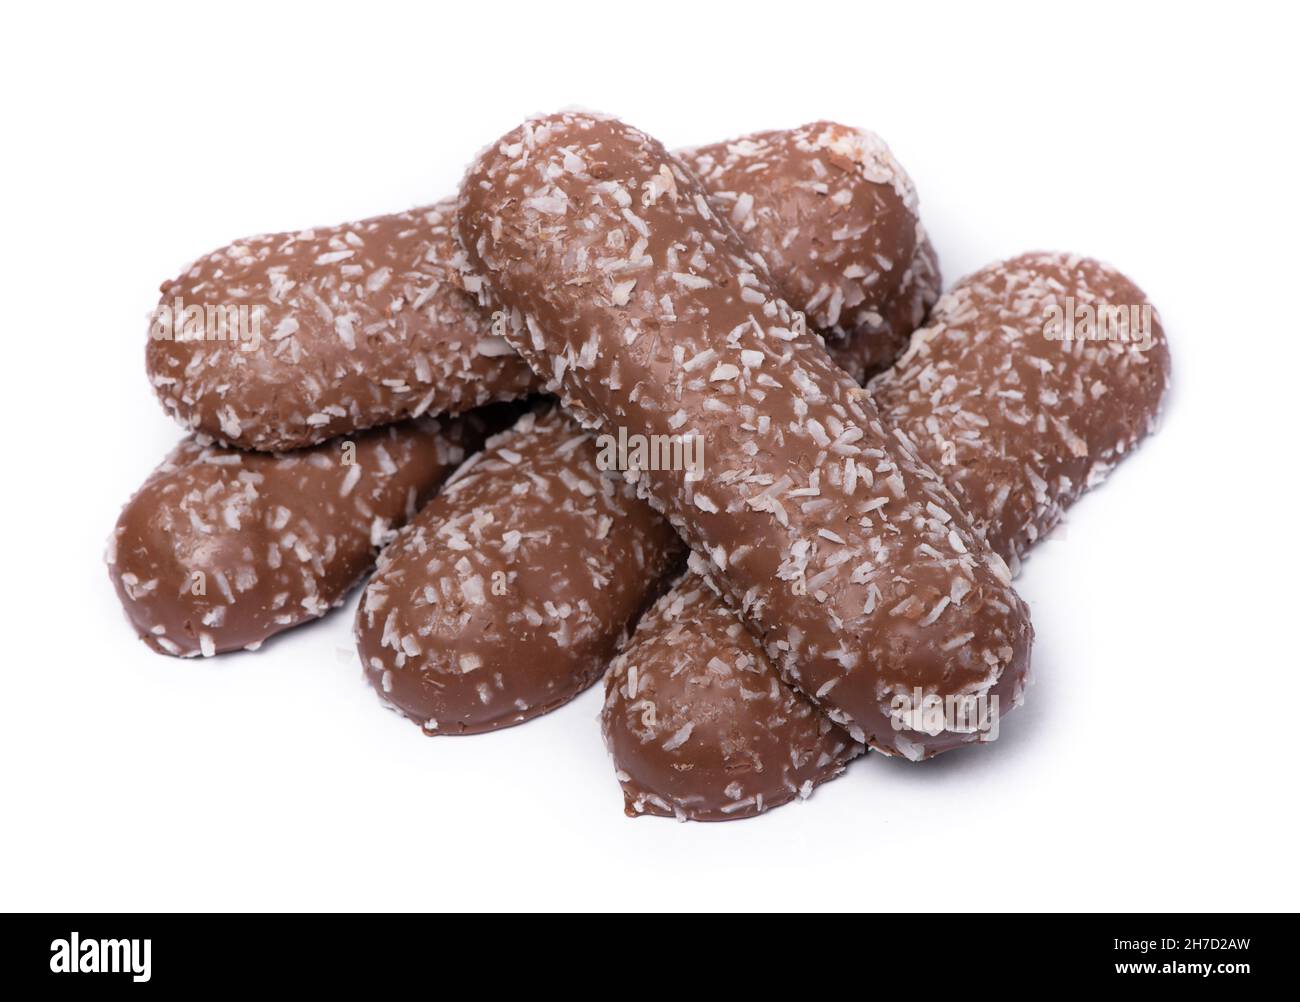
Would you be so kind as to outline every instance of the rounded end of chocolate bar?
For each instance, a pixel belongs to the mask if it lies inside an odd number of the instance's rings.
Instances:
[[[597,681],[606,664],[599,654],[583,645],[558,654],[553,634],[564,629],[564,623],[546,622],[539,607],[536,627],[520,616],[509,622],[494,603],[473,604],[478,584],[467,597],[457,580],[454,591],[443,592],[435,581],[426,596],[399,597],[399,583],[426,557],[408,550],[384,565],[367,587],[358,612],[354,634],[366,677],[380,698],[432,736],[482,734],[522,723],[558,708]]]
[[[682,152],[681,156],[707,187],[712,202],[752,250],[758,250],[782,296],[795,308],[806,308],[808,324],[836,340],[857,334],[873,358],[870,372],[886,365],[915,324],[893,337],[883,317],[900,294],[924,233],[919,228],[915,186],[882,139],[870,132],[823,119],[792,129],[760,132]]]
[[[680,543],[666,523],[635,499],[630,486],[598,469],[595,444],[558,409],[525,413],[512,428],[493,438],[391,544],[365,591],[357,621],[358,648],[369,680],[383,698],[430,734],[469,734],[512,726],[553,710],[596,682],[634,621],[676,564]]]
[[[186,656],[255,648],[274,634],[322,615],[340,603],[371,562],[376,549],[395,526],[404,522],[483,436],[486,417],[452,422],[419,420],[283,455],[216,448],[192,438],[182,442],[127,503],[119,517],[108,549],[110,574],[129,619],[151,647],[163,653]]]
[[[467,287],[452,227],[453,201],[445,200],[435,205],[332,227],[250,237],[206,254],[165,286],[151,320],[146,355],[146,372],[165,409],[184,425],[231,446],[262,451],[290,450],[425,414],[458,414],[480,405],[522,397],[539,385],[529,368],[491,332],[491,322]]]
[[[181,657],[206,656],[237,649],[263,638],[244,634],[237,614],[230,615],[217,577],[223,567],[238,566],[241,557],[239,541],[229,534],[199,532],[179,509],[171,478],[161,476],[150,481],[124,506],[111,537],[107,559],[110,576],[126,616],[145,643],[156,652]],[[176,469],[183,468],[202,451],[195,443],[186,441],[169,459]]]
[[[614,661],[607,676],[602,725],[624,795],[628,815],[674,816],[683,820],[720,821],[750,817],[790,801],[809,796],[816,785],[838,776],[862,748],[807,700],[781,680],[760,647],[732,612],[698,579],[688,576],[647,612],[627,648]]]
[[[1025,605],[999,578],[992,584],[978,582],[957,607],[950,603],[933,622],[895,616],[871,638],[873,654],[886,669],[878,686],[875,705],[841,706],[854,720],[849,729],[875,751],[919,761],[968,745],[997,741],[1002,717],[1022,703],[1029,676],[1033,632]],[[996,554],[988,554],[991,561],[1002,564]],[[836,694],[852,699],[851,692]]]
[[[1170,378],[1169,347],[1158,314],[1139,287],[1116,269],[1094,259],[1066,253],[1032,252],[992,264],[963,278],[942,298],[897,364],[872,381],[870,390],[886,420],[909,435],[921,457],[942,476],[993,550],[1014,565],[1058,523],[1065,509],[1087,489],[1098,484],[1155,427]],[[980,414],[981,424],[954,434],[944,429],[968,412]]]

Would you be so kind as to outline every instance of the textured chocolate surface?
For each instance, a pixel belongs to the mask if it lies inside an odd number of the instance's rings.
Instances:
[[[495,437],[397,537],[365,591],[357,622],[358,649],[367,676],[384,699],[431,734],[465,734],[520,723],[564,704],[599,678],[636,617],[684,563],[686,549],[670,526],[617,475],[599,470],[596,441],[557,410],[523,416],[515,427]],[[897,293],[899,315],[908,319],[934,300],[927,290],[937,284],[937,262],[927,244],[926,291]],[[864,364],[851,351],[873,352],[873,338],[858,334],[842,339],[837,359],[861,372]],[[676,632],[683,637],[735,618],[711,596],[707,613]],[[821,781],[843,766],[838,755],[830,769],[813,768],[799,783]],[[769,718],[767,741],[753,748],[778,746],[781,721]],[[772,683],[790,705],[802,705],[802,698],[776,679]],[[727,638],[703,636],[701,645],[724,649]],[[783,802],[774,788],[759,805]]]
[[[564,704],[599,678],[638,616],[684,562],[684,547],[668,524],[639,499],[619,474],[600,471],[592,440],[557,408],[524,415],[513,428],[495,437],[457,473],[384,552],[361,600],[356,623],[358,649],[367,676],[384,699],[432,734],[467,734],[520,723]]]
[[[505,336],[537,372],[549,375],[573,413],[589,426],[652,435],[691,435],[705,441],[705,477],[693,484],[682,470],[640,471],[639,486],[701,557],[788,679],[862,742],[891,753],[924,758],[978,737],[973,733],[894,730],[888,709],[896,692],[997,695],[1006,707],[1018,702],[1027,670],[1031,629],[1004,562],[986,548],[940,479],[916,459],[909,444],[886,430],[866,394],[831,361],[817,336],[800,333],[760,259],[750,255],[730,224],[711,210],[700,185],[657,142],[616,120],[569,112],[528,122],[485,151],[464,180],[457,223],[471,262],[510,311]]]
[[[431,734],[466,734],[519,723],[555,708],[585,689],[603,672],[632,621],[685,559],[677,535],[621,481],[614,495],[596,467],[596,445],[585,432],[558,413],[525,416],[515,428],[496,437],[463,480],[460,475],[396,538],[367,587],[357,620],[358,649],[367,674],[384,699]],[[866,185],[841,178],[848,168],[833,151],[831,168],[822,165],[827,143],[849,143],[845,129],[822,123],[786,133],[766,133],[759,145],[744,139],[711,149],[763,150],[760,190],[799,199],[800,211],[780,216],[760,198],[740,203],[765,223],[745,236],[769,248],[791,243],[802,227],[825,222],[827,207],[849,212],[861,189],[894,188],[885,181]],[[836,361],[860,378],[879,356],[878,342],[898,343],[891,331],[915,328],[940,291],[937,258],[926,240],[916,263],[896,271],[900,286],[878,274],[863,286],[880,297],[890,285],[884,317],[858,308],[859,323],[849,332],[828,337]],[[826,307],[827,286],[810,281],[820,268],[862,279],[843,259],[846,246],[864,245],[857,224],[884,210],[871,200],[868,208],[840,223],[852,233],[833,245],[834,264],[805,237],[808,259],[782,258],[791,287]],[[481,582],[503,574],[502,594],[483,593],[484,601],[468,605],[454,584],[439,546],[452,545],[461,572]],[[851,149],[883,147],[854,131]],[[738,217],[734,190],[720,197]],[[798,700],[783,683],[776,683],[791,700]],[[878,237],[870,245],[876,255],[883,245]],[[563,627],[548,621],[563,612]]]
[[[235,343],[209,339],[209,324],[200,325],[197,339],[151,338],[146,355],[147,371],[164,407],[186,426],[230,445],[260,449],[293,448],[420,414],[457,413],[488,402],[515,399],[540,388],[541,383],[493,330],[491,318],[470,293],[478,291],[450,232],[453,207],[450,199],[429,207],[339,226],[253,237],[208,254],[162,288],[161,308],[181,304],[209,307],[242,306],[257,314],[260,337]],[[833,342],[851,337],[860,342],[849,350],[859,380],[891,362],[914,327],[903,280],[918,239],[915,193],[906,175],[874,134],[821,121],[798,129],[766,132],[687,153],[708,174],[704,185],[745,232],[747,244],[772,262],[777,285],[792,302],[809,303],[810,324],[823,326]]]
[[[641,618],[629,646],[612,662],[606,683],[603,729],[624,793],[627,814],[673,815],[683,820],[732,820],[753,816],[799,797],[809,797],[815,785],[837,776],[864,748],[780,678],[760,645],[730,609],[698,578],[689,574]]]
[[[163,284],[160,307],[171,308],[177,302],[208,306],[245,306],[258,313],[258,338],[237,342],[212,340],[215,325],[204,323],[195,339],[151,335],[145,356],[149,377],[164,406],[184,425],[230,445],[267,450],[302,447],[362,429],[424,414],[457,413],[490,402],[525,396],[537,382],[529,370],[491,328],[491,320],[463,288],[457,269],[458,252],[450,228],[453,207],[450,199],[433,206],[341,226],[252,237],[200,258],[177,279]]]
[[[623,790],[627,814],[673,816],[683,820],[735,820],[754,816],[796,798],[807,798],[815,786],[837,777],[863,748],[785,681],[733,611],[695,575],[688,575],[646,614],[606,676],[602,728]],[[928,239],[924,238],[880,320],[866,318],[850,332],[825,338],[834,362],[859,381],[879,361],[882,344],[892,353],[922,323],[942,291],[938,258]],[[722,665],[738,666],[737,672],[722,671]]]
[[[1086,489],[1098,483],[1153,428],[1169,381],[1170,361],[1165,335],[1153,308],[1146,327],[1140,312],[1131,318],[1128,307],[1151,307],[1143,293],[1123,275],[1098,261],[1066,254],[1034,253],[994,264],[963,279],[940,302],[897,365],[874,380],[869,388],[887,422],[907,433],[919,453],[947,482],[993,548],[1015,567],[1027,549],[1057,524],[1063,511]],[[1064,318],[1069,299],[1078,315],[1084,307],[1124,307],[1125,325],[1115,328],[1120,337],[1065,340],[1045,337],[1045,326],[1055,306]]]
[[[856,354],[866,371],[875,371],[891,363],[911,331],[903,324],[893,337],[881,335],[885,312],[895,298],[925,237],[920,227],[917,197],[911,181],[879,136],[832,122],[820,121],[794,129],[762,132],[678,154],[703,184],[715,211],[729,219],[748,247],[761,255],[781,296],[806,313],[808,323],[832,340],[855,336],[875,342],[875,350]]]
[[[371,566],[377,549],[413,514],[472,449],[479,447],[489,427],[475,414],[459,419],[421,419],[287,454],[236,451],[185,439],[165,460],[124,507],[110,539],[106,562],[129,621],[150,647],[162,653],[189,656],[256,647],[276,633],[317,617],[338,604]]]
[[[1016,563],[1085,488],[1096,483],[1155,423],[1169,371],[1168,348],[1157,320],[1146,351],[1136,342],[1107,344],[1051,341],[1041,335],[1046,306],[1068,295],[1095,304],[1146,303],[1126,277],[1094,261],[1066,255],[1033,254],[989,266],[959,283],[898,366],[873,382],[883,419],[892,427],[907,428],[924,456],[946,473],[976,525],[1003,557]],[[607,677],[603,727],[630,814],[649,813],[701,820],[749,816],[779,803],[770,792],[773,772],[787,772],[789,762],[806,761],[807,741],[771,721],[801,720],[808,704],[785,686],[765,657],[748,662],[750,690],[771,684],[772,700],[730,699],[715,687],[730,687],[731,678],[713,658],[727,662],[726,642],[745,648],[736,617],[713,592],[701,590],[696,577],[687,576],[644,617]],[[820,757],[803,784],[815,784],[838,775],[842,762]],[[727,727],[719,727],[718,702],[727,705]],[[778,718],[771,710],[778,698],[789,709]],[[1090,449],[1086,463],[1079,441]]]
[[[920,327],[939,298],[942,290],[942,279],[937,255],[928,238],[923,236],[919,247],[903,275],[899,289],[883,307],[879,316],[866,315],[848,333],[825,335],[825,346],[832,359],[857,382],[862,383],[885,367],[891,365],[907,345],[912,332]],[[787,301],[796,306],[798,301],[787,297]]]

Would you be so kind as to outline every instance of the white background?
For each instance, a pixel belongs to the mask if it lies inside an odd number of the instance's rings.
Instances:
[[[1028,4],[988,13],[984,4],[652,3],[391,6],[363,4],[226,3],[199,8],[9,5],[0,46],[3,327],[3,640],[0,681],[0,907],[8,909],[449,909],[454,908],[1271,909],[1300,907],[1296,857],[1298,699],[1296,401],[1296,28],[1289,5],[1234,3],[1217,15],[1190,4]],[[1175,385],[1161,432],[1070,514],[1062,538],[1042,545],[1019,582],[1036,624],[1035,685],[996,743],[919,766],[870,757],[808,801],[751,821],[712,826],[627,818],[598,730],[596,690],[548,717],[492,736],[432,740],[378,705],[352,652],[350,607],[248,654],[185,663],[149,653],[124,622],[101,559],[117,510],[180,434],[155,402],[142,370],[147,317],[159,283],[202,252],[250,233],[332,223],[427,203],[452,191],[473,154],[528,114],[577,104],[614,112],[676,146],[828,117],[879,131],[914,177],[948,279],[1029,248],[1066,249],[1103,257],[1132,275],[1161,309],[1175,358]]]

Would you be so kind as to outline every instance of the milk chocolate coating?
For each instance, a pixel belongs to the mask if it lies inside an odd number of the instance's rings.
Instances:
[[[832,339],[880,329],[883,313],[898,292],[924,237],[918,226],[917,197],[912,183],[883,141],[872,133],[821,120],[796,129],[762,132],[678,154],[705,186],[714,209],[730,221],[750,249],[761,255],[782,297],[806,312],[808,323]],[[910,331],[900,330],[898,339],[880,338],[878,351],[858,354],[869,371],[876,371],[891,363]],[[755,188],[765,197],[756,199]]]
[[[700,579],[689,574],[641,618],[629,644],[612,663],[606,681],[603,730],[623,788],[628,815],[651,814],[705,821],[732,820],[753,816],[797,798],[807,798],[817,784],[838,776],[863,747],[780,679],[760,645],[736,617]]]
[[[557,410],[525,414],[515,427],[495,437],[395,539],[368,585],[357,615],[358,650],[368,677],[384,700],[432,734],[466,734],[520,723],[549,711],[578,695],[599,677],[640,612],[684,564],[685,548],[671,527],[626,485],[599,471],[596,441]],[[451,583],[443,555],[466,559],[459,572],[490,583],[470,590],[485,601],[470,603]],[[852,349],[872,350],[870,337],[842,338],[841,358],[861,371]],[[689,628],[736,624],[734,615],[720,605]],[[771,683],[789,704],[804,706],[803,699],[774,677]],[[831,771],[817,770],[800,782],[821,782],[843,766],[838,756]],[[901,294],[898,309],[911,318],[914,304]],[[704,646],[726,647],[727,638],[703,637]],[[768,790],[767,807],[781,802],[777,790]],[[937,262],[926,245],[932,262],[926,276],[937,276]],[[776,741],[775,719],[763,723]],[[499,574],[500,593],[491,583]]]
[[[421,419],[287,454],[256,453],[225,449],[190,438],[182,441],[123,508],[109,543],[107,559],[111,577],[129,620],[151,649],[182,657],[256,647],[273,634],[320,616],[338,604],[371,566],[377,549],[429,497],[469,452],[481,443],[490,425],[477,415],[457,419]]]
[[[255,237],[218,249],[163,286],[160,306],[243,306],[257,313],[260,339],[237,342],[151,338],[146,354],[147,372],[165,408],[187,427],[231,445],[262,450],[308,446],[338,435],[423,414],[457,413],[490,402],[516,399],[541,388],[541,382],[492,329],[492,319],[471,294],[478,291],[451,234],[452,199],[429,207],[328,228]],[[913,254],[918,237],[912,184],[875,135],[821,121],[798,129],[764,133],[685,153],[707,174],[705,186],[745,228],[747,244],[772,262],[778,286],[794,302],[809,302],[813,323],[825,325],[828,338],[863,342],[850,353],[862,372],[876,372],[894,358],[916,324],[892,319],[902,308],[903,265]]]
[[[491,320],[462,287],[457,270],[458,253],[450,227],[452,200],[429,207],[330,228],[252,237],[206,255],[175,280],[163,284],[161,305],[177,315],[174,305],[245,306],[258,312],[259,338],[236,342],[154,336],[167,330],[154,326],[146,352],[148,375],[165,408],[187,427],[234,446],[266,450],[297,448],[360,430],[425,414],[458,413],[489,402],[514,399],[528,394],[537,382],[527,367],[491,329]]]
[[[826,348],[834,362],[857,382],[862,383],[895,360],[906,346],[912,332],[919,328],[939,298],[942,290],[942,280],[937,254],[918,223],[921,243],[903,275],[900,288],[883,307],[879,315],[867,314],[849,333],[825,335]],[[797,307],[798,299],[786,299]]]
[[[927,328],[917,332],[910,354],[872,384],[885,423],[909,430],[922,454],[942,470],[979,529],[1003,557],[1016,563],[1087,486],[1096,482],[1154,426],[1169,375],[1168,345],[1156,319],[1148,349],[1139,342],[1052,342],[1041,335],[1047,305],[1073,295],[1079,303],[1146,304],[1130,280],[1102,264],[1075,256],[1032,254],[990,266],[962,281],[944,300]],[[607,677],[603,727],[630,813],[676,814],[679,818],[709,820],[736,806],[736,793],[750,788],[723,784],[784,764],[807,747],[776,731],[765,754],[741,759],[733,749],[752,747],[745,736],[763,731],[766,706],[750,699],[731,705],[728,732],[720,737],[708,688],[720,681],[707,653],[736,619],[713,592],[703,592],[689,575],[654,606],[656,615],[644,618]],[[755,678],[777,683],[776,669],[764,658],[755,661]],[[676,624],[663,612],[681,601],[692,611]],[[833,760],[823,760],[827,768],[810,776],[813,785],[838,773]],[[651,729],[644,722],[671,713],[671,728]],[[657,681],[628,690],[631,673]],[[1080,440],[1089,446],[1089,462],[1081,470]],[[667,748],[665,732],[690,737]],[[735,816],[758,811],[756,800]]]
[[[670,526],[621,481],[613,494],[606,475],[598,476],[596,442],[560,412],[524,415],[516,427],[495,437],[481,455],[408,525],[384,555],[358,610],[358,651],[370,681],[384,699],[431,734],[470,734],[520,723],[558,707],[590,686],[605,668],[637,616],[684,563],[684,547]],[[448,600],[443,561],[434,556],[443,542],[458,556],[469,534],[475,559],[466,558],[466,571],[485,581],[502,574],[503,590],[468,608],[457,591]],[[916,324],[937,295],[937,259],[926,241],[926,263],[906,271],[906,285],[887,306],[898,322]],[[836,359],[860,374],[874,347],[875,335],[862,331],[839,339]],[[689,626],[698,630],[734,618],[722,605]],[[565,610],[565,628],[555,636],[540,628],[554,610]],[[804,780],[814,784],[837,773],[843,764],[837,756],[831,770],[816,770]],[[540,564],[519,545],[525,538],[545,547]],[[802,697],[774,678],[783,700],[803,706]],[[506,545],[482,533],[487,526],[508,527]],[[572,643],[569,627],[579,623],[583,643]],[[705,637],[704,646],[726,647],[726,638]],[[767,806],[780,803],[778,791],[768,790]],[[768,720],[769,738],[776,742],[776,721]],[[564,498],[563,513],[557,516],[555,499]]]
[[[729,603],[740,611],[788,680],[862,742],[892,754],[923,758],[978,738],[972,733],[895,730],[888,710],[895,694],[919,687],[929,696],[996,695],[1004,707],[1017,703],[1026,676],[1032,630],[1005,563],[987,548],[940,479],[914,456],[910,444],[886,431],[866,394],[833,363],[816,335],[800,333],[760,259],[750,255],[729,223],[710,210],[702,187],[655,140],[617,121],[579,112],[530,121],[481,154],[463,182],[457,227],[472,263],[510,312],[504,335],[536,371],[550,376],[571,412],[591,428],[659,436],[688,435],[704,439],[705,477],[693,484],[682,470],[639,471],[638,486],[702,558],[706,557]]]
[[[681,820],[736,820],[754,816],[798,797],[805,800],[817,785],[839,776],[863,747],[782,679],[768,657],[721,598],[695,575],[687,575],[638,622],[636,631],[606,675],[602,728],[623,790],[626,814],[673,816]],[[905,345],[908,331],[919,328],[942,291],[939,263],[931,242],[924,237],[896,292],[878,320],[867,319],[850,333],[826,337],[826,347],[835,363],[860,382],[881,357],[881,345]],[[718,661],[740,665],[745,674],[720,675]],[[629,668],[641,680],[630,693]],[[686,734],[690,740],[673,742],[676,734]]]
[[[1128,325],[1131,308],[1151,307],[1141,290],[1119,272],[1095,260],[1066,254],[1032,253],[991,265],[961,280],[940,302],[897,365],[875,379],[869,388],[887,422],[907,433],[921,457],[942,476],[994,550],[1016,567],[1028,548],[1057,524],[1065,508],[1102,479],[1154,427],[1171,372],[1168,346],[1157,313],[1150,308],[1150,325]],[[1076,308],[1123,307],[1127,340],[1051,339],[1043,333],[1054,306],[1063,313],[1072,298]]]
[[[524,415],[512,429],[493,438],[398,535],[384,553],[362,599],[356,622],[357,645],[367,676],[383,698],[431,734],[474,734],[519,723],[566,703],[598,679],[642,611],[683,564],[684,548],[669,525],[642,502],[619,474],[600,471],[592,440],[557,409]]]

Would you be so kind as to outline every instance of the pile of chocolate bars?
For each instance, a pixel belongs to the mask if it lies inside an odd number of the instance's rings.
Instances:
[[[910,179],[877,136],[827,121],[674,153],[618,119],[574,111],[530,120],[486,149],[471,166],[456,199],[348,225],[250,238],[208,254],[164,287],[147,349],[148,376],[163,403],[191,432],[125,506],[109,544],[109,570],[132,625],[154,650],[181,657],[247,649],[334,608],[369,571],[354,630],[363,671],[380,697],[430,735],[466,735],[518,724],[562,705],[604,676],[603,728],[629,812],[702,820],[740,819],[807,795],[866,749],[916,760],[993,738],[1027,685],[1033,628],[1011,581],[1025,552],[1153,428],[1169,379],[1169,354],[1158,318],[1140,290],[1112,267],[1070,254],[1034,253],[985,267],[940,296],[939,269]]]

